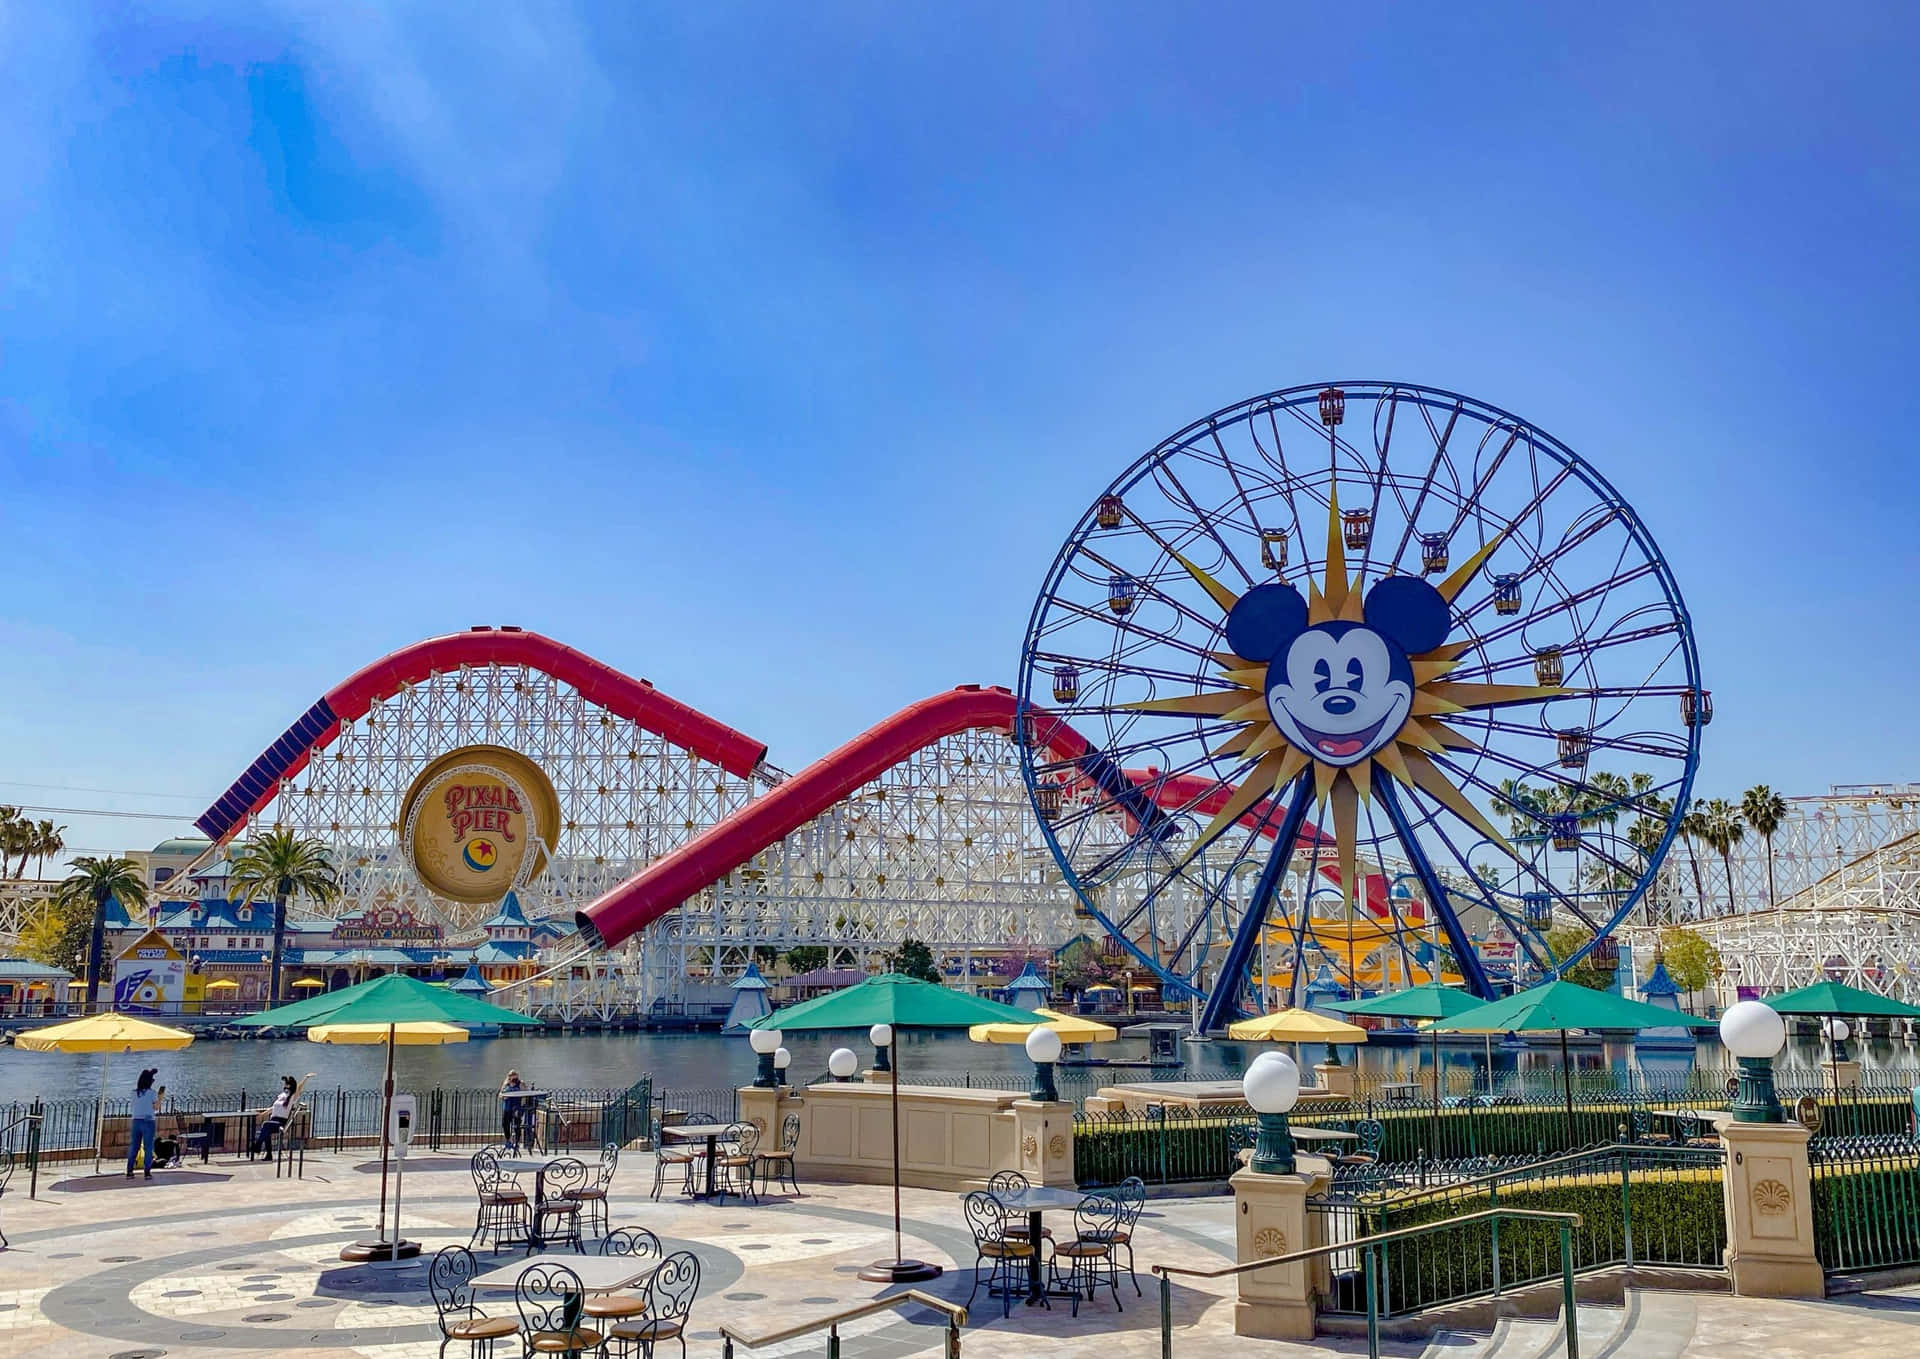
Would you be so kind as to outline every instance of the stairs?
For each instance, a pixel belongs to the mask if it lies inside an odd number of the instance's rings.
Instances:
[[[1693,1335],[1695,1311],[1692,1299],[1684,1293],[1628,1288],[1620,1305],[1581,1301],[1576,1312],[1580,1359],[1678,1359]],[[1431,1333],[1419,1359],[1566,1359],[1565,1332],[1560,1320],[1557,1296],[1550,1315],[1539,1315],[1532,1306],[1498,1316],[1487,1334],[1449,1327]]]

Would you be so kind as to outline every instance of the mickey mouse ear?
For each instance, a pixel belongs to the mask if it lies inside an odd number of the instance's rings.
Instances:
[[[1445,600],[1433,586],[1416,576],[1397,575],[1385,578],[1372,587],[1364,601],[1364,618],[1368,626],[1398,642],[1412,656],[1431,650],[1444,642],[1450,629],[1450,610]]]
[[[1240,597],[1228,615],[1226,633],[1228,644],[1237,656],[1254,661],[1267,661],[1278,655],[1306,626],[1307,604],[1294,587],[1277,583],[1268,583],[1256,587]]]

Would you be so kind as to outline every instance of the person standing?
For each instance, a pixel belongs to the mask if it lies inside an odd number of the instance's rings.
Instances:
[[[503,1139],[510,1151],[518,1150],[524,1099],[518,1095],[524,1088],[518,1070],[509,1070],[500,1091],[501,1111],[501,1123]]]
[[[155,1150],[156,1118],[159,1093],[154,1084],[157,1068],[141,1070],[132,1098],[126,1178],[133,1178],[137,1159],[142,1147],[145,1152],[145,1178],[151,1181]]]

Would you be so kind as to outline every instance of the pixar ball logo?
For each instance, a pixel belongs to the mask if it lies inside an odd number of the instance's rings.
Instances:
[[[1226,620],[1227,641],[1238,656],[1267,664],[1266,699],[1272,722],[1292,745],[1328,765],[1344,768],[1359,763],[1393,740],[1410,714],[1413,691],[1410,658],[1442,645],[1450,629],[1449,607],[1435,588],[1418,578],[1392,575],[1374,585],[1365,597],[1362,622],[1332,621],[1308,625],[1308,604],[1292,586],[1263,583],[1240,598]]]
[[[484,838],[477,838],[467,843],[463,851],[463,858],[467,867],[477,872],[488,872],[496,865],[499,851],[492,841]]]

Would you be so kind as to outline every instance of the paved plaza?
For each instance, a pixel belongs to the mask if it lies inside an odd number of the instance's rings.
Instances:
[[[304,1180],[277,1179],[267,1167],[221,1163],[158,1174],[152,1183],[47,1174],[33,1202],[20,1175],[0,1207],[13,1248],[0,1253],[0,1358],[92,1359],[295,1354],[344,1359],[422,1359],[440,1352],[422,1261],[396,1268],[346,1266],[336,1256],[342,1243],[372,1234],[378,1195],[378,1162],[351,1154],[309,1156]],[[806,1185],[801,1196],[775,1195],[758,1205],[651,1201],[652,1159],[630,1153],[615,1181],[611,1220],[648,1227],[675,1249],[694,1249],[705,1270],[688,1346],[693,1356],[720,1355],[719,1322],[754,1333],[777,1329],[881,1292],[855,1276],[864,1264],[892,1253],[888,1190],[870,1186]],[[1716,1295],[1636,1291],[1624,1307],[1581,1307],[1582,1355],[1642,1359],[1909,1354],[1920,1350],[1920,1293],[1893,1292],[1814,1303],[1768,1302]],[[1231,1200],[1215,1197],[1150,1201],[1137,1244],[1145,1298],[1123,1288],[1121,1312],[1109,1300],[1046,1311],[1018,1307],[1005,1320],[981,1292],[962,1352],[983,1359],[1025,1359],[1037,1351],[1083,1359],[1151,1359],[1159,1353],[1158,1316],[1150,1263],[1215,1266],[1231,1259]],[[474,1195],[464,1156],[423,1154],[410,1164],[403,1207],[406,1233],[430,1250],[468,1239]],[[1288,1358],[1365,1351],[1360,1340],[1327,1338],[1312,1346],[1232,1340],[1230,1293],[1216,1286],[1176,1290],[1176,1355],[1249,1354]],[[964,1302],[972,1250],[955,1196],[910,1190],[903,1195],[908,1254],[950,1266],[927,1290]],[[845,1326],[847,1359],[894,1359],[939,1352],[943,1332],[933,1314],[916,1310],[878,1315]],[[1394,1355],[1542,1357],[1560,1352],[1557,1326],[1511,1320],[1492,1335],[1448,1335],[1390,1345]],[[824,1334],[757,1351],[761,1355],[825,1354]],[[511,1313],[504,1295],[490,1309]]]

